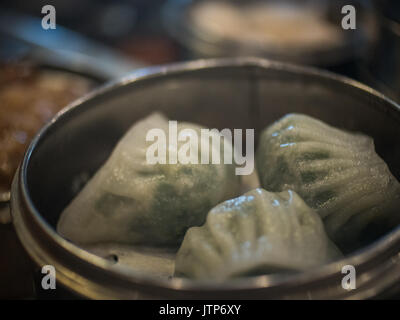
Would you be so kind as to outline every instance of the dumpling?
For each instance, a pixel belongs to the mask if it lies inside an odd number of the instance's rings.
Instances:
[[[398,213],[400,193],[400,185],[391,173],[383,160],[376,154],[373,141],[370,137],[357,133],[352,133],[337,129],[309,116],[297,114],[289,114],[267,128],[262,132],[256,156],[256,164],[259,175],[261,186],[269,191],[277,192],[289,189],[295,190],[304,200],[307,204],[318,212],[323,220],[328,234],[333,241],[344,251],[349,251],[362,245],[388,228],[399,223],[400,214]]]
[[[168,164],[148,164],[146,156],[148,149],[154,142],[146,141],[146,136],[150,129],[162,129],[168,138],[169,128],[168,120],[160,114],[155,113],[133,125],[119,142],[106,162],[65,209],[62,213],[58,223],[57,229],[60,234],[71,241],[83,244],[105,242],[170,246],[179,245],[187,229],[192,226],[200,225],[204,222],[207,212],[215,205],[238,194],[240,183],[235,173],[234,165],[230,164]],[[178,144],[167,143],[162,146],[168,159],[170,153],[176,153],[184,143],[178,140]],[[198,133],[202,126],[186,123],[177,123],[178,134],[182,129],[189,128]],[[211,149],[210,155],[214,152],[224,152],[224,148],[216,150]],[[226,148],[232,148],[232,145],[220,143]],[[194,158],[200,155],[190,153]]]
[[[296,193],[290,190],[279,193],[270,193],[261,188],[257,188],[241,196],[224,202],[213,208],[208,214],[205,225],[198,227],[194,227],[189,229],[177,254],[175,268],[175,275],[198,279],[208,279],[223,280],[236,277],[256,275],[277,272],[300,271],[332,261],[342,255],[326,235],[323,224],[318,214],[308,207]]]

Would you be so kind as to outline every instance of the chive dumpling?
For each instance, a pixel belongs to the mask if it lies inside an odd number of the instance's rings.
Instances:
[[[290,190],[279,193],[270,193],[261,188],[257,188],[238,197],[224,202],[213,208],[207,215],[206,223],[200,227],[193,227],[188,230],[177,254],[175,266],[175,276],[199,279],[225,280],[231,278],[281,272],[290,272],[303,271],[313,267],[330,262],[341,257],[341,253],[326,235],[323,224],[318,214],[308,207],[302,199],[294,192]]]
[[[155,113],[133,125],[119,142],[106,162],[89,181],[62,213],[58,223],[57,229],[60,234],[71,241],[83,244],[108,242],[147,245],[178,246],[188,228],[204,223],[208,211],[217,204],[238,194],[240,182],[235,174],[234,164],[195,164],[194,161],[186,164],[179,162],[172,164],[168,160],[171,153],[177,154],[184,143],[178,139],[177,144],[169,141],[161,145],[158,153],[166,155],[167,163],[159,163],[149,164],[146,157],[149,147],[155,143],[146,140],[146,136],[150,129],[161,129],[169,137],[169,122],[163,115]],[[200,137],[200,126],[183,122],[177,124],[177,132],[183,132],[187,135],[182,129],[190,129]],[[224,152],[224,148],[232,148],[232,145],[220,143],[224,147],[215,151],[211,146],[210,155],[214,152]],[[201,158],[197,152],[190,152],[190,157]],[[198,146],[202,142],[199,137]],[[216,139],[224,139],[220,136]]]
[[[298,114],[289,114],[265,129],[261,135],[256,156],[256,165],[262,187],[269,191],[276,192],[291,189],[297,192],[309,206],[316,210],[323,220],[328,234],[333,241],[344,251],[350,251],[359,247],[399,223],[400,187],[399,183],[389,170],[385,162],[376,154],[373,139],[363,134],[349,132],[335,128],[309,116]]]

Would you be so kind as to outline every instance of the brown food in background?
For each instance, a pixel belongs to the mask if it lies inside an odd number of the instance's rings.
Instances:
[[[179,57],[178,49],[174,43],[168,39],[160,36],[132,36],[122,40],[118,45],[119,50],[123,52],[125,55],[144,62],[147,64],[154,65],[168,63],[177,61]]]
[[[21,160],[27,146],[39,129],[61,109],[69,103],[87,93],[93,86],[92,81],[79,76],[60,71],[42,70],[23,64],[0,65],[0,181],[0,192],[9,191],[13,175]]]

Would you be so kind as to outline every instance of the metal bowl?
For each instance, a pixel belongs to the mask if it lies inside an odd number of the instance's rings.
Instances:
[[[125,299],[148,298],[306,298],[369,298],[388,294],[400,284],[400,227],[392,231],[377,241],[337,262],[302,273],[287,275],[277,274],[241,279],[221,284],[180,279],[162,280],[136,274],[133,270],[90,253],[64,239],[56,233],[55,226],[62,210],[74,196],[73,180],[83,172],[93,174],[107,158],[118,140],[133,123],[156,110],[162,111],[171,119],[192,121],[209,127],[224,128],[255,128],[256,138],[262,128],[286,114],[292,112],[305,113],[339,127],[366,133],[375,139],[377,152],[384,158],[394,175],[400,179],[400,106],[368,87],[347,78],[314,69],[254,58],[234,58],[230,59],[202,60],[140,70],[118,81],[107,85],[74,103],[57,115],[33,140],[13,181],[11,201],[13,221],[18,235],[26,250],[38,266],[52,265],[56,268],[58,284],[77,295],[89,298],[110,298]],[[346,265],[353,265],[357,273],[357,288],[349,291],[342,288],[342,268]]]
[[[103,84],[113,78],[110,75],[108,77],[105,75],[100,75],[95,73],[91,73],[85,69],[82,69],[85,71],[76,72],[69,69],[65,66],[61,64],[53,63],[50,60],[45,63],[36,64],[36,68],[42,72],[56,72],[62,74],[79,76],[93,83],[93,86],[97,86]],[[9,215],[10,190],[4,192],[0,192],[0,223],[6,223],[10,222]]]
[[[16,55],[21,60],[28,61],[35,65],[39,70],[48,71],[57,71],[81,76],[92,81],[97,85],[122,76],[134,69],[145,66],[142,62],[129,60],[124,56],[105,46],[92,41],[85,37],[59,25],[56,30],[52,30],[52,37],[48,37],[48,35],[41,25],[40,19],[26,15],[10,11],[0,12],[0,40],[8,50],[0,53],[6,54],[8,59],[15,60]],[[0,192],[0,220],[7,215],[10,192]],[[18,29],[11,26],[19,26]],[[19,50],[13,47],[20,48]]]

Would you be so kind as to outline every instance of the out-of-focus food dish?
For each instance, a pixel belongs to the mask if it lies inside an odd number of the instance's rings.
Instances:
[[[20,162],[27,146],[38,130],[62,108],[72,101],[82,96],[94,87],[94,83],[89,79],[62,71],[41,69],[25,63],[16,63],[0,65],[0,146],[1,150],[0,157],[0,193],[8,192],[16,169]]]
[[[58,232],[65,237],[77,243],[90,243],[109,242],[152,245],[179,245],[186,231],[190,227],[203,224],[207,213],[212,207],[223,201],[238,195],[240,183],[233,164],[196,164],[192,161],[186,164],[171,162],[151,164],[147,161],[147,150],[155,143],[146,140],[147,133],[153,129],[161,130],[169,136],[169,124],[165,116],[155,113],[133,125],[119,142],[109,159],[63,212],[57,226]],[[157,151],[169,158],[170,154],[177,155],[182,145],[187,144],[178,138],[177,145],[168,139]],[[192,134],[188,131],[185,133],[184,129],[189,129],[200,137],[201,126],[183,122],[177,124],[177,133]],[[211,133],[220,141],[224,148],[211,150],[210,155],[216,151],[223,157],[224,149],[233,147],[222,142],[223,138],[215,133]],[[190,152],[191,160],[200,160],[200,154]]]
[[[360,133],[352,133],[337,129],[309,116],[291,113],[264,130],[261,136],[257,156],[257,167],[261,184],[266,190],[278,192],[290,189],[295,190],[304,200],[307,204],[318,212],[323,220],[329,236],[343,251],[347,252],[364,244],[366,240],[378,235],[382,230],[386,231],[400,223],[400,215],[398,211],[400,204],[400,184],[389,170],[385,162],[376,154],[373,139]]]
[[[317,213],[306,205],[304,201],[294,192],[289,190],[278,193],[271,193],[259,188],[238,197],[224,202],[213,208],[208,214],[206,223],[201,227],[194,227],[189,229],[177,254],[175,268],[175,275],[201,279],[212,279],[221,280],[243,276],[258,275],[286,271],[302,271],[334,260],[342,255],[326,235],[322,221]]]
[[[340,45],[343,41],[343,35],[338,27],[329,22],[324,15],[324,11],[314,7],[310,7],[288,3],[271,3],[259,2],[240,4],[224,1],[201,1],[192,8],[190,14],[194,27],[202,33],[223,38],[233,42],[239,42],[245,45],[271,47],[278,49],[318,48],[322,46],[335,47]]]
[[[374,41],[375,19],[374,14],[370,12],[368,5],[357,0],[351,1],[347,4],[354,5],[357,11],[357,28],[353,30],[344,30],[341,25],[343,17],[341,10],[343,5],[334,1],[318,1],[274,0],[263,1],[257,0],[239,1],[211,0],[189,0],[179,1],[171,0],[166,3],[163,12],[163,18],[166,29],[170,34],[174,38],[184,46],[190,56],[199,58],[210,57],[220,57],[261,56],[288,62],[322,66],[333,68],[352,62],[360,56],[366,56],[369,45]]]

